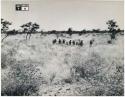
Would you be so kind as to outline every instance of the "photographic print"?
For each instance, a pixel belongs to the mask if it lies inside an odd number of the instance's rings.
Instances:
[[[1,95],[4,96],[124,96],[124,0],[1,0]]]

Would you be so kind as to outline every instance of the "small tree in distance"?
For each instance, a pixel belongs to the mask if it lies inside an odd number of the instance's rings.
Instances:
[[[96,33],[99,33],[100,31],[100,29],[93,29],[92,31]]]
[[[72,28],[68,28],[67,35],[68,33],[71,37],[72,33]]]
[[[30,38],[32,33],[36,32],[39,28],[39,25],[36,23],[29,22],[27,23],[22,25],[21,28],[23,28],[23,32],[26,33],[27,33],[26,38],[26,40],[29,34],[29,40]]]
[[[84,34],[88,32],[86,31],[88,30],[84,29],[82,31]]]
[[[107,20],[109,21],[105,23],[108,25],[109,33],[111,33],[111,39],[115,39],[117,33],[118,27],[117,22],[113,20]]]

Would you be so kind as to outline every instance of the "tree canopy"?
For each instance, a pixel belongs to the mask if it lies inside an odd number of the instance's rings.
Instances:
[[[37,28],[38,30],[40,26],[36,23],[29,22],[27,23],[22,25],[21,28],[23,28],[23,32],[26,33],[24,32],[29,33],[33,33],[37,31]]]
[[[12,23],[6,20],[5,21],[2,17],[1,22],[1,33],[7,33],[5,32],[9,30],[9,26],[13,24]]]

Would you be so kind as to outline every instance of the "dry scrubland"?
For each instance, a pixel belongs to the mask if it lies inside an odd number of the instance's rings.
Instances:
[[[110,36],[106,34],[85,34],[81,36],[74,35],[73,34],[71,38],[67,38],[59,37],[67,40],[74,39],[80,39],[84,41],[84,45],[82,47],[78,46],[70,46],[58,44],[52,44],[52,40],[57,37],[54,35],[40,36],[39,33],[31,36],[31,40],[26,40],[24,35],[19,35],[11,36],[7,37],[1,45],[2,51],[2,61],[1,59],[2,65],[1,73],[2,85],[2,95],[66,95],[64,96],[72,95],[76,96],[76,95],[80,96],[80,95],[84,96],[95,95],[123,95],[123,76],[124,64],[123,45],[124,39],[123,35],[117,35],[116,40],[115,39],[111,45],[106,42],[110,39]],[[91,38],[95,38],[95,42],[91,48],[89,46],[89,42]]]

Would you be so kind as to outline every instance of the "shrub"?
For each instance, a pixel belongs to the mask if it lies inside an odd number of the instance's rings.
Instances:
[[[93,95],[97,96],[101,96],[105,94],[105,92],[104,88],[99,88],[95,90],[95,94]]]
[[[7,55],[2,53],[1,56],[2,56],[1,59],[1,68],[3,69],[7,67],[7,61],[8,63]]]
[[[123,96],[124,94],[124,66],[116,66],[116,70],[113,76],[112,74],[108,79],[109,79],[107,83],[108,83],[108,87],[107,85],[108,89],[108,90],[106,94],[108,96]]]
[[[33,95],[35,93],[36,96],[37,94],[37,92],[41,83],[42,83],[43,79],[41,76],[40,70],[35,66],[37,65],[31,64],[31,62],[33,63],[32,61],[29,63],[24,61],[21,62],[17,62],[11,66],[10,70],[6,78],[6,80],[4,83],[5,78],[2,78],[2,90],[1,94],[3,95],[14,96],[24,96]]]
[[[7,67],[12,65],[12,63],[13,65],[16,59],[14,57],[17,53],[17,49],[16,51],[17,47],[13,48],[11,48],[7,49],[9,48],[5,46],[4,49],[6,47],[7,50],[1,52],[1,68],[3,69],[7,68]],[[7,42],[6,45],[8,45]]]
[[[109,68],[110,66],[106,66],[106,64],[109,64],[105,61],[106,60],[99,55],[100,54],[93,52],[95,53],[92,53],[87,57],[86,58],[83,62],[84,63],[79,64],[75,64],[71,69],[71,73],[72,79],[75,79],[75,81],[83,81],[79,79],[81,79],[81,78],[85,80],[90,83],[92,87],[87,91],[87,95],[104,96],[102,95],[113,96],[123,96],[124,94],[124,82],[123,84],[124,79],[123,78],[124,74],[124,70],[123,66],[119,66],[119,64],[113,63],[111,66],[113,66],[113,68]],[[108,69],[113,69],[113,73],[110,74],[110,70]],[[107,70],[109,71],[106,71]]]
[[[2,55],[1,60],[1,68],[4,69],[8,67],[8,66],[12,66],[10,65],[14,63],[16,59],[13,58],[13,56],[10,56],[13,54],[9,52],[10,53],[5,54],[7,53],[1,53],[1,57]]]
[[[94,76],[99,74],[101,70],[100,68],[103,66],[104,62],[103,58],[101,58],[98,54],[94,53],[93,53],[89,56],[88,56],[86,60],[83,61],[86,61],[80,64],[74,65],[71,69],[72,76],[76,77],[77,75],[77,78],[91,78],[89,77],[93,78]]]
[[[108,40],[107,43],[110,44],[113,42],[110,40]]]

